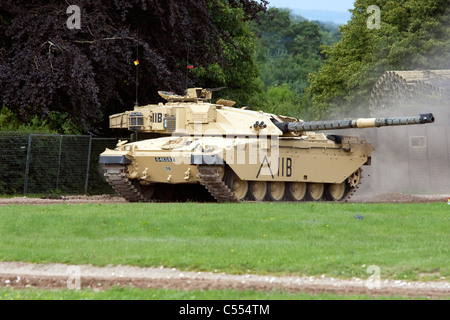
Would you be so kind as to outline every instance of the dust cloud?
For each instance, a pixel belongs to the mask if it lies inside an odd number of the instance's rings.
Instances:
[[[444,106],[420,106],[402,105],[381,114],[373,114],[372,117],[392,117],[415,116],[425,113],[433,113],[435,117],[435,122],[431,124],[391,127],[347,130],[339,134],[355,135],[367,140],[375,147],[372,157],[372,165],[363,167],[362,181],[357,196],[378,195],[388,193],[421,194],[450,194],[450,111]]]

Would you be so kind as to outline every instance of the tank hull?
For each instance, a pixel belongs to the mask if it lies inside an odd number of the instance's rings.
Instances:
[[[276,199],[280,201],[294,200],[311,200],[311,197],[292,198],[288,199],[286,192],[292,184],[308,186],[314,184],[323,185],[323,193],[316,200],[326,200],[326,192],[334,185],[344,185],[346,196],[356,185],[350,185],[348,180],[364,165],[370,163],[370,158],[373,148],[371,144],[355,137],[340,137],[338,144],[321,133],[308,136],[283,138],[275,137],[236,137],[232,138],[216,137],[169,137],[146,140],[128,144],[113,150],[108,150],[101,154],[99,161],[105,165],[105,175],[111,184],[113,180],[117,191],[131,201],[153,201],[152,196],[129,196],[131,187],[137,193],[152,186],[201,185],[218,201],[223,202],[227,201],[236,202],[247,200],[263,201]],[[256,185],[261,189],[257,197],[252,192]],[[343,196],[330,199],[341,201],[345,198]],[[269,189],[274,193],[283,194],[274,198]],[[236,181],[240,182],[240,189],[236,190]],[[116,177],[120,171],[121,179]],[[120,184],[129,186],[119,188]]]

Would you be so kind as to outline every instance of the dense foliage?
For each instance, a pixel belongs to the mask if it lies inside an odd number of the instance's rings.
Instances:
[[[448,0],[357,0],[352,11],[352,18],[347,25],[342,26],[340,30],[342,34],[341,40],[333,47],[328,47],[323,51],[327,58],[323,67],[310,78],[311,84],[309,91],[313,103],[311,109],[316,118],[331,117],[344,114],[358,114],[367,115],[371,90],[376,81],[385,71],[394,70],[435,69],[450,69],[450,6]],[[367,22],[372,14],[366,10],[371,5],[377,5],[381,10],[381,29],[371,29],[367,27]]]
[[[69,3],[54,0],[46,1],[0,0],[0,128],[11,130],[25,124],[25,130],[66,133],[106,133],[108,126],[108,115],[130,109],[136,100],[136,83],[140,84],[137,95],[139,104],[159,102],[158,90],[168,90],[181,93],[188,87],[226,87],[219,96],[237,101],[237,106],[248,105],[252,108],[310,119],[333,118],[357,114],[366,115],[371,90],[376,80],[387,70],[438,69],[450,68],[450,8],[448,0],[356,0],[351,21],[339,29],[335,26],[304,19],[287,10],[273,8],[266,10],[267,0],[112,0],[106,1],[80,0],[76,3],[81,9],[81,29],[69,29],[66,24],[71,14],[66,12]],[[381,29],[371,29],[366,26],[371,14],[366,8],[375,4],[381,8]],[[194,69],[188,69],[187,64],[193,65]]]
[[[136,99],[136,72],[138,67],[139,104],[155,102],[158,90],[170,90],[182,93],[187,86],[217,85],[242,90],[243,78],[251,82],[258,74],[253,59],[251,35],[244,21],[253,19],[259,12],[264,11],[267,1],[241,0],[113,0],[107,1],[79,0],[81,29],[69,29],[66,23],[71,16],[67,13],[68,3],[54,0],[48,1],[0,0],[0,101],[24,123],[36,117],[49,120],[52,113],[57,113],[56,127],[69,121],[83,132],[98,132],[106,129],[107,115],[130,108]],[[193,71],[187,69],[187,62],[195,66]],[[137,68],[133,62],[138,59],[140,63]],[[103,127],[98,124],[105,120]]]
[[[323,65],[324,57],[321,53],[321,46],[325,44],[332,45],[338,41],[338,27],[331,24],[327,25],[322,23],[309,21],[299,16],[295,16],[292,12],[286,9],[271,8],[265,13],[261,13],[259,23],[252,22],[251,27],[257,39],[257,49],[255,60],[261,72],[261,80],[264,86],[264,92],[255,95],[254,102],[267,111],[275,113],[300,117],[304,115],[307,110],[308,100],[305,96],[305,89],[309,86],[308,74],[316,71]]]

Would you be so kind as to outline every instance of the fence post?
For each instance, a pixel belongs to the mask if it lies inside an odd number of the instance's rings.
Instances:
[[[60,135],[59,151],[58,160],[58,166],[56,182],[56,192],[57,192],[59,185],[59,181],[61,166],[61,159],[62,143],[63,135]]]
[[[25,171],[24,188],[23,192],[25,196],[27,194],[28,182],[29,169],[31,152],[32,138],[32,134],[29,134],[28,141],[27,150],[26,167]]]
[[[92,136],[89,136],[89,144],[88,155],[87,168],[86,173],[85,190],[85,196],[88,192],[88,186],[89,174],[90,166],[91,156],[92,140]]]

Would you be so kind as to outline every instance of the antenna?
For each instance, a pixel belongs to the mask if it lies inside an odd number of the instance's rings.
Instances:
[[[137,108],[138,104],[138,90],[139,82],[138,78],[139,72],[139,42],[138,29],[136,32],[137,43],[136,44],[136,57],[137,57],[135,62],[136,68],[136,100],[135,105]]]
[[[190,49],[189,45],[186,46],[188,47],[187,54],[187,59],[185,68],[186,68],[185,84],[185,88],[187,91],[188,87],[188,67],[187,67],[189,63],[189,53]]]

